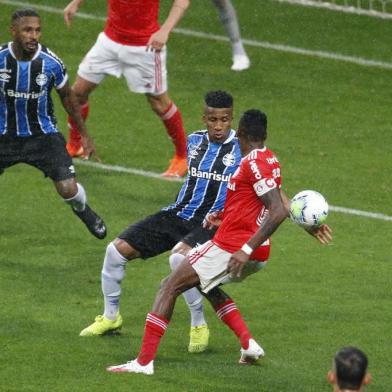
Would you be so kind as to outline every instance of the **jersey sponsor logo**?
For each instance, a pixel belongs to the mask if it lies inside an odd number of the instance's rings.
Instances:
[[[254,161],[256,160],[252,160],[250,163],[250,166],[253,173],[256,179],[261,179],[262,177],[261,173],[260,172],[256,162]]]
[[[210,180],[218,181],[223,182],[228,182],[230,179],[231,175],[224,175],[215,171],[213,172],[207,172],[199,170],[198,171],[195,167],[191,167],[190,174],[193,177],[202,178]]]
[[[72,166],[69,166],[70,173],[75,174],[75,170],[74,165],[70,165]]]
[[[227,153],[222,159],[223,164],[228,167],[230,167],[234,165],[235,163],[235,155],[231,153]]]
[[[8,82],[11,77],[10,75],[9,75],[4,71],[0,73],[0,81],[7,82]]]
[[[234,182],[229,182],[227,188],[232,191],[235,191],[236,185]]]
[[[36,79],[36,83],[37,85],[42,87],[43,86],[47,84],[48,79],[47,75],[43,74],[45,73],[41,73],[37,75]]]
[[[270,158],[266,158],[267,163],[273,165],[271,164],[278,163],[279,163],[278,159],[274,156],[275,157]]]
[[[32,92],[34,93],[19,92],[12,90],[8,89],[7,91],[7,95],[10,97],[15,98],[36,99],[40,98],[40,97],[46,94],[44,90],[38,93]]]
[[[270,178],[265,178],[267,179],[262,179],[254,184],[253,187],[255,191],[258,196],[261,196],[268,192],[272,189],[276,187],[276,183],[274,179]]]

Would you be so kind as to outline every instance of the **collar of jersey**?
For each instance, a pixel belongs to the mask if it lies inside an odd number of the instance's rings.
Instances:
[[[226,144],[232,141],[232,140],[235,136],[236,134],[235,130],[231,129],[230,132],[229,136],[227,138],[222,144]],[[208,141],[210,141],[208,133],[208,130],[205,130],[205,135]]]
[[[38,43],[38,47],[36,52],[32,59],[27,61],[32,61],[36,59],[39,55],[41,51],[42,47],[40,43]],[[22,60],[17,60],[15,55],[12,49],[12,41],[8,43],[8,48],[13,58],[17,61],[24,61]]]

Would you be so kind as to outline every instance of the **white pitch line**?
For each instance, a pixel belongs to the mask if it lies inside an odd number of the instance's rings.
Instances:
[[[260,41],[247,39],[243,39],[243,41],[246,45],[256,47],[299,55],[321,58],[337,61],[352,63],[357,65],[369,67],[374,67],[388,70],[392,70],[392,63],[369,59],[353,56],[349,56],[337,53],[317,50],[317,51],[280,44],[276,44],[265,41]],[[45,11],[50,13],[63,14],[63,9],[58,8],[45,5],[36,4],[32,2],[26,2],[14,0],[0,0],[0,3],[21,7],[34,7],[35,9]],[[229,41],[228,37],[181,28],[177,28],[173,31],[183,35],[218,41]],[[87,13],[79,12],[74,16],[86,19],[103,21],[107,18]]]
[[[99,169],[104,170],[130,174],[137,175],[150,178],[158,179],[164,181],[184,182],[182,178],[178,178],[170,179],[162,177],[158,173],[142,170],[134,168],[130,168],[114,165],[104,164],[87,160],[77,159],[73,161],[74,163]],[[343,207],[335,206],[330,205],[330,210],[336,212],[342,213],[386,221],[392,221],[392,217],[381,213],[376,213]]]

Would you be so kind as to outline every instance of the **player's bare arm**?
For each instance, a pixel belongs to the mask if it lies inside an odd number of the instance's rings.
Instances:
[[[72,20],[78,9],[80,5],[84,0],[73,0],[66,6],[63,12],[64,18],[64,20],[67,26],[69,27],[71,26]]]
[[[174,0],[172,7],[167,18],[158,31],[152,34],[147,44],[147,48],[153,50],[161,50],[168,40],[170,33],[182,18],[190,4],[190,0]]]
[[[260,197],[268,212],[260,227],[256,232],[241,249],[233,254],[228,265],[228,272],[237,277],[241,277],[242,270],[248,260],[251,253],[271,236],[288,215],[288,210],[283,201],[281,196],[280,189],[275,188]]]
[[[81,114],[81,107],[77,99],[75,94],[67,82],[63,87],[57,90],[58,93],[63,106],[69,116],[73,119],[77,126],[81,135],[83,147],[87,157],[91,157],[94,153],[96,159],[100,160],[96,153],[96,149],[93,141],[88,132],[85,124]]]

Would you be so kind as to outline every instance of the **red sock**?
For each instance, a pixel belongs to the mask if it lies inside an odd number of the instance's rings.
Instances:
[[[218,317],[236,334],[240,341],[242,347],[246,350],[249,346],[249,341],[252,337],[241,315],[234,302],[230,298],[226,302],[216,307],[215,310]]]
[[[69,116],[68,117],[68,126],[70,131],[69,132],[69,142],[76,144],[80,144],[81,137],[77,127],[73,119]],[[81,112],[83,120],[84,120],[88,117],[89,109],[89,103],[87,102],[81,106]]]
[[[171,102],[165,112],[162,114],[160,116],[166,128],[168,134],[172,140],[175,146],[176,156],[183,158],[187,157],[186,156],[186,138],[182,118],[180,111],[177,108],[175,104]]]
[[[155,358],[161,338],[164,334],[167,328],[169,321],[162,318],[152,313],[148,313],[146,318],[145,329],[141,349],[138,355],[137,359],[139,363],[144,366],[146,365]]]

